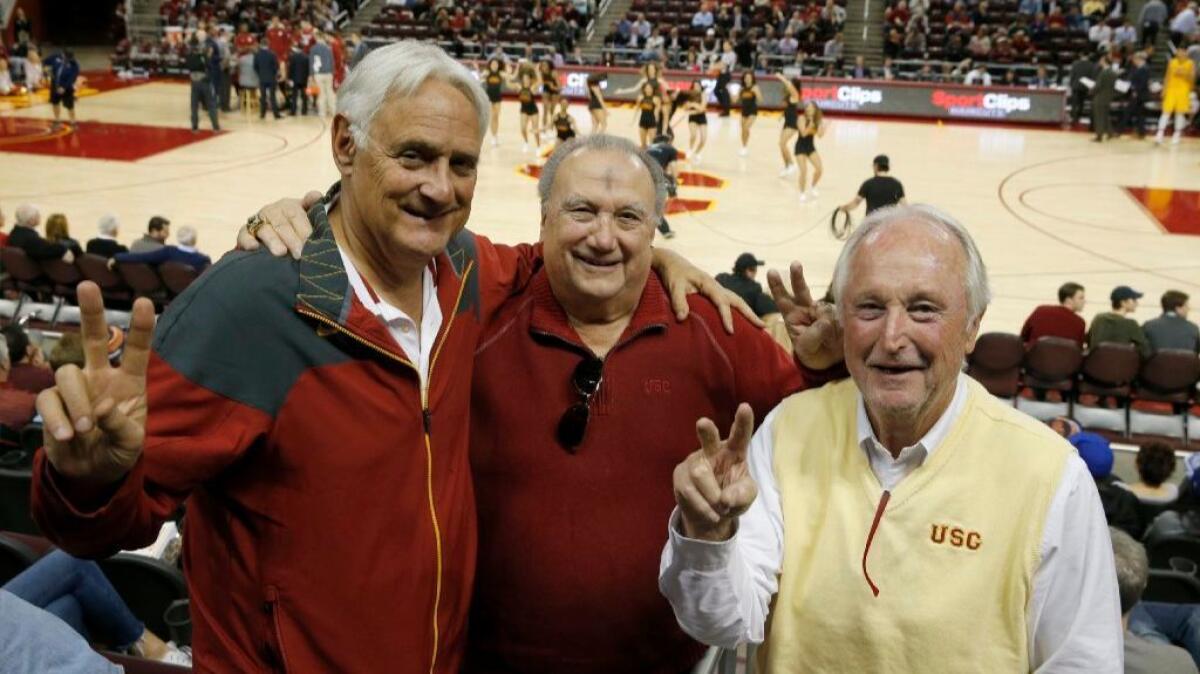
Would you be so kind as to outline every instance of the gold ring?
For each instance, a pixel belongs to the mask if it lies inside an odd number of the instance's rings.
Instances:
[[[261,215],[257,213],[248,218],[246,225],[248,233],[253,237],[257,238],[259,230],[268,223],[261,217]]]

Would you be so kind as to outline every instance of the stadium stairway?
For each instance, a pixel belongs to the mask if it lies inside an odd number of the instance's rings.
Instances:
[[[384,0],[366,0],[358,9],[354,16],[354,18],[342,31],[343,34],[356,33],[362,34],[365,27],[371,24],[382,11],[386,4]]]
[[[145,39],[156,40],[161,36],[160,15],[160,8],[165,0],[133,0],[132,7],[127,19],[129,38],[134,41]]]
[[[598,54],[602,51],[604,39],[610,29],[612,22],[629,12],[634,0],[610,0],[606,2],[598,2],[599,10],[596,18],[593,23],[591,32],[580,45],[582,52],[589,55]]]
[[[882,47],[883,39],[881,26],[886,5],[885,0],[848,0],[846,7],[847,16],[843,31],[845,42],[844,53],[847,64],[851,65],[856,57],[860,55],[864,57],[865,65],[869,67],[878,67],[882,65]]]

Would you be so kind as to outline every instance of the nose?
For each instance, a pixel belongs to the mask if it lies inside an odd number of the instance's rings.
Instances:
[[[452,203],[454,196],[453,180],[448,158],[444,158],[435,162],[431,162],[426,171],[425,178],[419,190],[422,197],[437,204],[440,208],[444,208]]]
[[[587,240],[589,247],[598,252],[607,252],[613,250],[616,246],[616,238],[614,230],[613,214],[604,212],[598,215],[595,219]]]
[[[889,306],[885,318],[883,334],[880,340],[880,344],[888,355],[896,355],[908,344],[907,331],[909,320],[908,314],[903,306]]]

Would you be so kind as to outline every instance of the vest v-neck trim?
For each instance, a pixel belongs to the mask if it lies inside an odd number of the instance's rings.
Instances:
[[[913,470],[889,491],[891,495],[887,507],[888,513],[901,507],[927,484],[934,479],[957,451],[958,440],[966,426],[964,422],[975,409],[978,393],[977,386],[971,378],[966,378],[967,391],[965,400],[958,418],[954,419],[944,439],[935,451],[919,466]],[[873,471],[867,454],[857,442],[852,442],[855,449],[853,453],[862,478],[861,484],[868,499],[873,505],[878,502],[884,490],[882,485]],[[856,416],[852,414],[849,418],[849,438],[857,439],[857,429]]]

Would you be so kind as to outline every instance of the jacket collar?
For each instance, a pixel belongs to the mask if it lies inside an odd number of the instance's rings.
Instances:
[[[299,284],[295,297],[295,307],[305,313],[314,313],[327,322],[332,322],[379,347],[396,354],[396,346],[385,326],[357,300],[343,264],[327,213],[340,194],[340,182],[331,187],[323,199],[307,212],[313,230],[303,249],[298,265]],[[444,318],[442,332],[448,329],[451,316],[471,309],[478,321],[480,311],[478,273],[473,270],[476,258],[474,235],[465,229],[452,239],[444,252],[438,254],[432,262],[438,299]]]
[[[529,332],[550,336],[585,352],[590,352],[570,322],[565,310],[554,295],[544,267],[532,277],[530,284],[533,301]],[[619,347],[645,333],[665,330],[673,321],[666,292],[656,272],[651,271],[632,318],[614,348]]]

